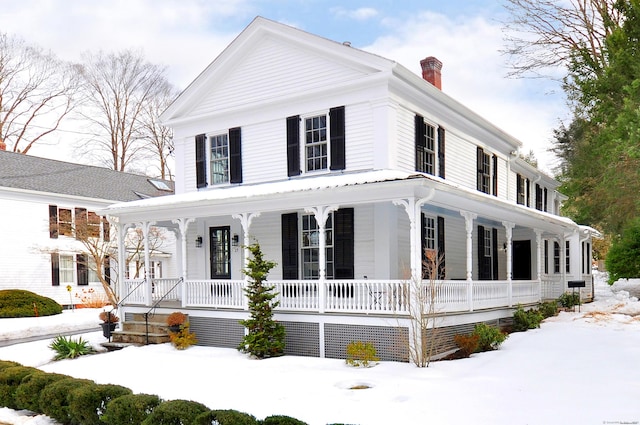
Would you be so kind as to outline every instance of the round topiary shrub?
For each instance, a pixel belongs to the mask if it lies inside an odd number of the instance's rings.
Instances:
[[[69,406],[71,418],[76,423],[84,425],[102,425],[100,418],[104,413],[109,402],[121,396],[133,394],[130,389],[122,386],[109,384],[90,384],[88,385],[82,385],[78,388],[72,391],[70,395]]]
[[[68,376],[60,374],[42,372],[38,373],[34,372],[24,377],[15,392],[15,401],[18,409],[24,409],[36,412],[39,412],[39,400],[41,393],[46,386],[62,379],[68,378]]]
[[[73,423],[70,408],[70,404],[73,391],[87,385],[95,385],[95,382],[90,380],[67,377],[67,378],[59,380],[45,387],[41,392],[39,402],[39,412],[40,412],[63,424],[68,424]]]
[[[44,297],[29,291],[23,290],[12,289],[10,290],[0,290],[0,318],[32,317],[43,316],[48,316],[62,313],[62,306],[50,298]]]
[[[25,377],[33,373],[41,373],[38,369],[30,367],[18,366],[4,368],[0,372],[0,406],[15,409],[17,408],[15,397],[16,390]]]
[[[192,424],[198,415],[210,410],[204,405],[194,401],[182,400],[173,400],[163,402],[154,409],[151,413],[142,423],[142,425],[177,425]]]
[[[157,395],[139,394],[128,394],[116,398],[107,404],[105,411],[100,420],[109,425],[120,425],[141,424],[153,411],[162,401]]]
[[[291,417],[284,415],[273,415],[267,417],[262,421],[262,425],[308,425],[307,423]]]
[[[212,410],[199,415],[198,415],[192,425],[209,425],[213,424],[220,425],[258,425],[259,423],[255,417],[249,414],[234,410]]]

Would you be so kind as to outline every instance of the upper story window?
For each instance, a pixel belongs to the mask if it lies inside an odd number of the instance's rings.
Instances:
[[[415,170],[432,175],[437,175],[443,179],[445,176],[445,158],[444,154],[445,144],[445,131],[443,127],[438,127],[436,132],[436,127],[426,122],[423,116],[415,114]]]
[[[286,121],[287,147],[287,168],[288,176],[300,175],[303,167],[305,173],[327,170],[342,170],[346,168],[345,143],[345,107],[341,106],[330,109],[328,114],[318,114],[301,118],[299,115],[288,117]],[[301,140],[303,145],[301,150]],[[302,129],[300,124],[302,121]]]
[[[486,153],[479,146],[477,149],[477,190],[487,194],[491,194],[497,196],[498,188],[498,184],[497,156]]]
[[[228,132],[211,135],[207,138],[207,134],[201,134],[195,137],[195,154],[196,182],[197,188],[204,188],[204,187],[230,183],[242,183],[242,177],[241,128],[237,127],[228,130]]]
[[[109,240],[109,225],[106,219],[102,218],[94,212],[88,211],[84,208],[60,208],[55,205],[49,205],[49,228],[50,238],[58,238],[58,236],[63,236],[76,237],[77,239],[94,238],[99,238],[102,234],[103,240]]]
[[[216,185],[229,182],[229,155],[228,134],[222,134],[209,137],[210,151],[210,179],[211,185]]]
[[[529,194],[529,179],[526,178],[519,174],[517,174],[517,182],[516,186],[517,192],[517,204],[529,206],[529,199],[530,201]]]
[[[308,118],[305,118],[304,136],[305,144],[305,161],[306,165],[305,172],[314,171],[327,169],[328,159],[328,150],[329,148],[327,138],[327,115],[321,115]]]
[[[536,185],[536,189],[535,206],[537,210],[542,211],[547,211],[547,203],[548,193],[547,188],[544,188],[537,184]]]
[[[560,244],[556,241],[554,241],[554,273],[560,273]]]

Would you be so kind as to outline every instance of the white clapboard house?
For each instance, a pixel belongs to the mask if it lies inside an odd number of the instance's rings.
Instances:
[[[96,238],[99,242],[92,244],[93,247],[109,247],[110,225],[95,212],[115,202],[130,201],[173,193],[173,183],[134,174],[118,172],[104,168],[65,162],[5,151],[4,144],[0,142],[0,210],[3,216],[0,225],[0,289],[24,289],[53,299],[62,305],[80,304],[83,296],[88,296],[91,289],[97,294],[104,294],[96,273],[100,267],[109,279],[117,277],[111,270],[112,264],[95,267],[84,243],[76,237],[78,228],[86,228],[88,236],[80,239]],[[175,243],[173,233],[156,237],[150,260],[149,274],[160,278],[163,273],[172,275],[176,272],[170,269],[176,261],[169,261]],[[129,252],[125,255],[132,276],[145,274],[144,260],[141,249],[128,245]]]
[[[511,316],[516,305],[531,305],[563,294],[569,281],[586,280],[583,297],[591,296],[591,231],[558,214],[564,197],[557,190],[558,182],[519,158],[521,143],[441,91],[441,63],[431,56],[422,61],[422,78],[392,60],[258,17],[190,84],[160,118],[175,131],[176,195],[117,204],[102,212],[117,223],[118,234],[132,227],[164,226],[178,229],[177,272],[164,299],[153,279],[125,279],[122,269],[125,318],[136,312],[181,310],[189,314],[191,325],[201,344],[236,348],[245,331],[238,321],[248,316],[244,292],[247,245],[259,241],[266,258],[278,264],[267,277],[279,292],[276,318],[287,328],[287,354],[341,358],[349,341],[372,341],[383,359],[406,360],[410,328],[408,287],[422,281],[423,257],[431,253],[442,260],[438,268],[437,325],[448,335],[469,330],[476,322],[497,322]]]

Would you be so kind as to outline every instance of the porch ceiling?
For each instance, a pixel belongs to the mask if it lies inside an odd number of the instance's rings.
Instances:
[[[449,210],[456,214],[460,211],[469,211],[477,214],[479,218],[494,220],[499,223],[506,221],[521,226],[557,233],[577,230],[578,226],[570,219],[542,212],[456,185],[436,177],[389,170],[382,170],[358,173],[345,173],[252,185],[233,186],[123,203],[115,204],[99,213],[115,217],[122,223],[149,221],[161,224],[177,218],[197,218],[257,212],[295,211],[310,207],[325,205],[343,206],[383,202],[412,197],[425,199],[431,192],[435,194],[428,204]]]

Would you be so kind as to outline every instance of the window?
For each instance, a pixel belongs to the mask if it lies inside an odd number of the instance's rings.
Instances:
[[[519,174],[517,174],[517,185],[516,183],[517,194],[516,201],[517,199],[517,204],[522,205],[530,206],[530,196],[529,191],[530,183],[529,179],[526,178]]]
[[[498,163],[496,155],[486,154],[482,148],[478,147],[477,150],[477,190],[487,194],[498,195],[498,186],[497,165]]]
[[[108,241],[108,221],[102,218],[93,212],[89,212],[84,208],[59,208],[55,205],[49,205],[49,229],[50,237],[56,239],[59,235],[68,236],[74,236],[78,238],[93,237],[100,238],[101,223],[104,222],[104,239]]]
[[[327,120],[326,115],[305,118],[304,136],[305,144],[305,150],[306,172],[310,171],[323,170],[327,168],[328,156],[327,129]]]
[[[158,278],[158,279],[162,278],[162,262],[160,261],[153,261],[151,262],[150,273],[150,277],[153,278]]]
[[[549,273],[549,245],[548,240],[544,240],[544,273],[547,274]]]
[[[445,178],[445,129],[439,126],[436,133],[436,127],[426,122],[424,118],[420,115],[416,114],[414,123],[415,137],[415,170],[432,175],[436,175],[436,166],[439,177]]]
[[[229,156],[228,137],[226,133],[221,135],[212,136],[209,138],[210,144],[210,181],[212,185],[227,183],[229,180]]]
[[[486,228],[483,226],[478,226],[477,239],[478,248],[477,252],[478,258],[478,278],[481,280],[498,280],[498,263],[497,240],[497,228]]]
[[[66,236],[72,236],[72,228],[73,222],[71,209],[64,209],[60,208],[58,211],[58,234]]]
[[[424,249],[436,251],[436,220],[432,217],[427,216],[425,215],[423,220],[424,226],[423,230],[424,238]]]
[[[570,273],[570,241],[566,241],[565,244],[565,271],[568,273]]]
[[[74,283],[74,257],[71,255],[62,255],[62,253],[59,257],[59,281],[61,285],[66,285]]]
[[[100,281],[97,273],[98,268],[93,257],[89,255],[87,263],[88,262],[87,268],[88,270],[88,282],[98,282]]]
[[[558,242],[554,242],[554,273],[560,273],[560,245]]]
[[[101,218],[96,213],[92,212],[88,212],[87,229],[87,236],[89,237],[100,238],[100,232]]]
[[[543,194],[543,190],[541,186],[537,184],[536,185],[535,206],[536,210],[543,211],[543,199],[544,201]]]
[[[319,279],[319,228],[314,215],[302,215],[301,249],[302,253],[302,275],[303,279]],[[331,280],[334,276],[333,225],[333,214],[330,214],[325,225],[325,241],[326,278]]]

